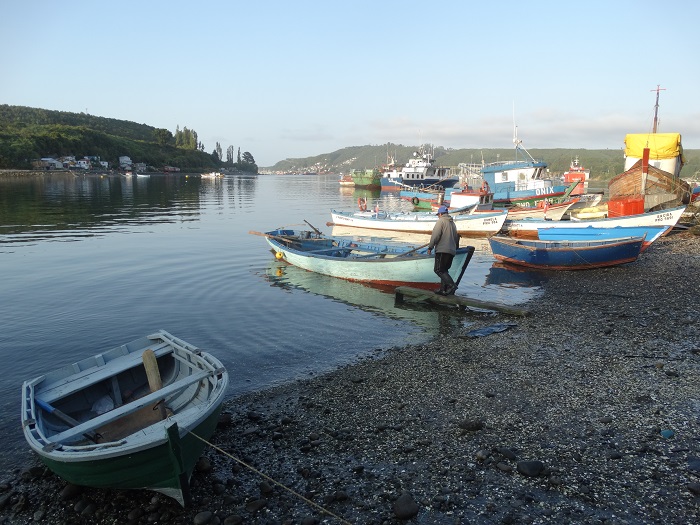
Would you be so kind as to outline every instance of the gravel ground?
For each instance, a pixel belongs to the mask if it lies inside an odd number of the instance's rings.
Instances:
[[[533,313],[528,317],[462,312],[472,325],[427,344],[376,352],[375,356],[324,375],[243,396],[226,405],[222,422],[192,478],[194,505],[184,511],[167,498],[150,492],[101,491],[69,486],[37,464],[8,474],[0,486],[0,523],[82,523],[309,524],[322,523],[387,524],[407,523],[424,524],[695,524],[700,523],[700,301],[700,238],[695,229],[661,238],[634,263],[614,268],[579,272],[552,272],[541,297],[526,305]],[[469,330],[492,327],[492,334],[475,338]]]

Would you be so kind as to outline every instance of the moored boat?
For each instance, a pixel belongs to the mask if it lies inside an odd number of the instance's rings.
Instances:
[[[614,266],[635,261],[639,256],[644,241],[644,237],[630,237],[614,239],[604,239],[573,241],[557,241],[516,239],[504,236],[494,236],[489,239],[493,254],[497,260],[507,263],[530,268],[552,270],[580,270]]]
[[[545,227],[538,229],[538,238],[541,240],[563,241],[607,239],[614,239],[628,237],[644,237],[642,252],[646,249],[655,241],[662,236],[667,234],[673,228],[669,225],[661,226],[618,226],[603,228],[598,228],[588,225],[584,227],[561,227],[555,228],[549,227]]]
[[[205,444],[214,431],[228,382],[228,374],[219,360],[188,343],[163,330],[23,382],[21,417],[24,435],[31,448],[54,473],[73,484],[112,489],[148,489],[164,493],[185,506],[189,501],[189,478]]]
[[[495,207],[503,207],[516,205],[525,206],[533,206],[547,198],[551,203],[563,200],[568,200],[570,191],[576,186],[576,182],[569,185],[559,184],[554,184],[553,180],[546,177],[547,165],[544,161],[535,159],[522,145],[522,141],[518,139],[516,127],[513,141],[515,145],[515,160],[493,162],[483,165],[480,171],[479,178],[469,177],[466,182],[471,186],[478,187],[485,181],[489,189],[494,195],[493,199]]]
[[[384,171],[382,175],[381,184],[382,189],[395,190],[410,189],[410,187],[438,187],[443,189],[454,186],[459,180],[458,176],[451,176],[449,167],[440,167],[435,165],[435,159],[431,150],[422,145],[401,168],[394,167],[392,162],[391,168]]]
[[[354,180],[350,174],[344,174],[339,177],[339,182],[340,186],[354,186],[355,184]]]
[[[587,193],[590,176],[590,170],[580,165],[578,155],[571,162],[569,170],[562,175],[564,183],[568,185],[574,182],[579,183],[571,190],[571,196],[579,196]]]
[[[431,233],[438,219],[434,212],[388,212],[380,210],[352,212],[331,210],[332,225],[356,227],[377,230],[384,230],[417,233]],[[472,209],[450,210],[452,217],[460,236],[486,237],[497,233],[501,228],[508,214],[507,210],[495,210],[487,212],[470,213]]]
[[[589,226],[595,228],[609,228],[617,226],[667,226],[672,227],[676,225],[685,210],[685,206],[675,208],[629,216],[610,217],[599,219],[568,221],[549,221],[538,219],[506,220],[503,228],[510,236],[537,239],[538,230],[542,228],[584,228]]]
[[[362,188],[381,188],[381,174],[379,170],[375,169],[356,169],[351,171],[350,175],[355,187]]]
[[[530,218],[545,219],[551,221],[559,221],[569,210],[574,204],[578,202],[578,198],[559,203],[551,203],[546,199],[535,206],[512,206],[507,208],[508,212],[507,220],[516,220]]]
[[[439,286],[440,280],[434,272],[435,254],[427,254],[427,245],[416,247],[404,244],[366,242],[352,238],[332,237],[316,232],[281,229],[267,232],[263,234],[278,258],[306,270],[334,277],[377,285],[396,287],[406,285],[433,289]],[[474,251],[472,246],[457,249],[449,274],[456,280],[462,268],[466,266]]]

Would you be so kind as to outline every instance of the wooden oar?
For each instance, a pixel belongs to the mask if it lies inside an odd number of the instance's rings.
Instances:
[[[312,225],[306,220],[303,221],[310,226],[314,231],[316,233],[320,235],[322,235],[322,232]]]
[[[285,237],[273,235],[261,232],[253,231],[249,231],[249,234],[257,235],[277,240],[281,242],[289,243],[294,242],[295,242],[295,239],[290,239]]]
[[[151,392],[155,392],[159,390],[163,387],[162,381],[158,367],[156,356],[150,348],[143,352],[142,358],[148,381]],[[165,404],[165,400],[163,399],[158,402],[161,417],[163,420],[167,418],[167,414]]]
[[[71,427],[74,427],[80,424],[78,421],[46,402],[36,397],[34,401],[37,406],[46,412],[55,416],[67,424]],[[95,435],[84,433],[83,436],[96,443],[101,436],[96,433]]]
[[[418,250],[428,246],[431,243],[426,243],[426,244],[419,246],[407,252],[401,254],[396,257],[397,258],[403,257],[411,254],[417,251]]]

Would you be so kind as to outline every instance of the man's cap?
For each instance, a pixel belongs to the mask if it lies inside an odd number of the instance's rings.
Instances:
[[[449,213],[448,212],[448,208],[445,206],[440,206],[437,212],[438,215],[443,214]]]

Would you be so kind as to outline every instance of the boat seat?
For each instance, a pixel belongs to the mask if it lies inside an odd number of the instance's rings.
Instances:
[[[307,253],[320,254],[329,252],[333,252],[337,251],[339,252],[344,251],[349,252],[353,250],[350,248],[343,247],[339,247],[335,247],[317,250],[315,250],[304,252]]]
[[[41,399],[50,404],[57,399],[63,398],[71,394],[84,389],[89,386],[100,382],[114,375],[114,366],[100,366],[98,367],[91,367],[78,374],[71,375],[64,379],[56,382],[51,387],[41,391],[40,395]],[[110,365],[118,363],[120,371],[129,369],[142,363],[142,352],[137,351],[120,357],[110,361]],[[172,347],[168,343],[164,342],[157,345],[148,347],[153,350],[156,357],[164,355],[173,351]]]
[[[50,441],[54,443],[61,443],[72,439],[83,434],[90,432],[126,415],[133,413],[145,407],[156,403],[173,394],[185,389],[189,386],[219,373],[219,370],[202,370],[166,386],[141,398],[121,406],[51,437]]]

